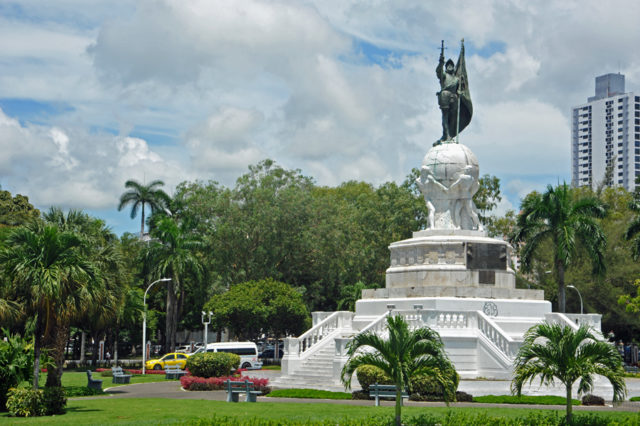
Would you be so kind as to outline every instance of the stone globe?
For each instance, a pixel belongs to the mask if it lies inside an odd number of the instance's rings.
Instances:
[[[422,162],[422,167],[428,168],[438,182],[448,188],[456,181],[458,174],[464,170],[466,166],[471,166],[468,170],[466,174],[471,175],[477,183],[479,175],[479,167],[477,158],[473,152],[465,145],[454,143],[449,143],[432,147],[425,156]]]

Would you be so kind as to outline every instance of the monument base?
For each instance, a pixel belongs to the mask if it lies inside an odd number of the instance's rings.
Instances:
[[[386,272],[386,288],[364,290],[362,295],[363,299],[378,298],[411,297],[470,297],[533,300],[544,300],[544,293],[540,290],[515,289],[515,273],[511,266],[510,255],[512,250],[509,244],[502,240],[488,237],[485,231],[444,229],[446,230],[428,230],[415,232],[412,238],[392,243],[389,248],[391,252],[391,265]]]

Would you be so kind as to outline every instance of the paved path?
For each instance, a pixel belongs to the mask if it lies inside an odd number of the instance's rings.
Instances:
[[[135,384],[104,389],[113,398],[158,398],[226,401],[226,391],[182,391],[179,380],[147,383]],[[366,400],[335,400],[313,399],[279,398],[258,397],[258,401],[285,403],[325,403],[347,405],[372,406],[374,401]],[[599,407],[589,406],[575,406],[574,411],[623,411],[640,412],[640,402],[632,402],[628,401],[614,407],[610,406]],[[451,407],[467,407],[488,408],[497,407],[516,408],[514,404],[490,404],[468,403],[451,403]],[[440,407],[447,406],[442,402],[424,402],[406,401],[405,406]],[[542,409],[551,409],[564,410],[565,406],[517,405],[518,408]],[[382,401],[382,405],[394,406],[394,401]]]

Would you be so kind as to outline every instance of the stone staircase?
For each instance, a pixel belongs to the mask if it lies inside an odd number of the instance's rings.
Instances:
[[[279,388],[301,388],[327,390],[335,390],[338,384],[333,383],[333,359],[335,351],[335,341],[332,339],[327,339],[308,359],[304,360],[299,368],[295,371],[288,375],[283,375],[272,381],[271,385],[274,389]]]

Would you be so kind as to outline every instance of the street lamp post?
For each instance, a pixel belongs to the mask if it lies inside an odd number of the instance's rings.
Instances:
[[[204,325],[204,350],[206,351],[208,340],[208,326],[211,322],[211,317],[213,314],[213,312],[209,311],[208,314],[208,321],[205,322],[205,317],[207,313],[208,312],[202,311],[202,322]]]
[[[572,285],[568,285],[567,287],[576,290],[579,296],[580,302],[580,310],[581,316],[583,313],[583,302],[582,297],[580,292],[576,287]]]
[[[144,294],[143,301],[143,334],[142,357],[142,374],[145,375],[146,353],[146,297],[149,290],[153,285],[159,282],[164,282],[171,281],[171,278],[161,278],[151,283],[147,288]]]

